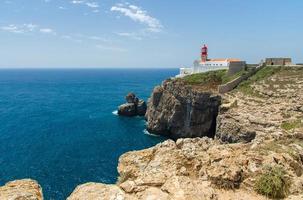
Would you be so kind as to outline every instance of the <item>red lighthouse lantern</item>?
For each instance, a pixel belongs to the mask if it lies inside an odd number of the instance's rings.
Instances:
[[[201,60],[202,62],[206,62],[208,58],[208,48],[204,43],[204,45],[201,50]]]

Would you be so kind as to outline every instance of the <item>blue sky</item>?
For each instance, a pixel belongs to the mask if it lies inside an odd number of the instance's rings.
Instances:
[[[178,67],[191,65],[192,61],[199,56],[200,46],[205,43],[209,45],[210,57],[217,58],[231,57],[243,59],[251,63],[259,62],[262,58],[281,56],[292,57],[295,62],[303,62],[303,0],[297,0],[158,0],[50,0],[1,0],[0,5],[0,67],[4,68],[23,67],[129,67]]]

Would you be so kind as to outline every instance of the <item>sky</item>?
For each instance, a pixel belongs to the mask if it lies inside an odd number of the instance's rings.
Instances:
[[[201,45],[207,44],[209,48],[209,58],[238,58],[251,63],[257,63],[266,57],[291,57],[294,63],[303,62],[303,0],[297,0],[142,0],[0,0],[0,68],[92,68],[96,67],[113,68],[127,67],[156,68],[171,67],[175,68],[189,66],[199,57]]]

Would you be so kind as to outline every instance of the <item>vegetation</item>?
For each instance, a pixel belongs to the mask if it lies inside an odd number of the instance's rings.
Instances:
[[[300,119],[297,120],[288,122],[284,122],[281,124],[281,128],[287,131],[292,130],[296,128],[298,128],[302,126],[302,123]]]
[[[235,74],[230,76],[226,74],[222,77],[222,83],[224,84],[229,82],[249,72],[245,70],[243,70],[239,71],[239,72]]]
[[[194,85],[199,85],[213,83],[221,84],[222,83],[222,79],[226,74],[227,70],[217,70],[215,71],[210,71],[203,73],[194,74],[184,77],[184,79],[187,84]]]
[[[259,193],[268,197],[273,198],[283,198],[287,196],[289,192],[290,182],[286,175],[285,171],[282,168],[278,167],[267,167],[264,173],[259,176],[255,184],[255,190]]]
[[[255,91],[251,86],[254,83],[258,82],[267,78],[271,76],[280,71],[281,71],[281,67],[275,67],[267,66],[260,70],[254,75],[247,80],[243,82],[239,85],[238,90],[245,94],[252,96],[260,96],[260,94]]]
[[[222,84],[224,84],[237,78],[246,73],[248,72],[244,70],[243,70],[235,74],[230,76],[227,74],[227,70],[223,69],[225,70],[220,70],[210,71],[202,73],[194,74],[184,77],[184,79],[187,84],[194,85],[201,85],[206,84],[213,83],[217,85]]]

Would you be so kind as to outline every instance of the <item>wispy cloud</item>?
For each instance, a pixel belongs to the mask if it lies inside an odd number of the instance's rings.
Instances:
[[[11,24],[4,26],[0,27],[0,30],[19,34],[32,32],[36,31],[36,30],[38,26],[34,24],[30,24],[32,23],[28,24],[23,24],[21,25]]]
[[[133,32],[120,32],[116,33],[116,34],[123,37],[127,37],[135,40],[141,40],[143,39],[141,34],[140,34]]]
[[[39,30],[41,33],[50,34],[56,35],[56,33],[53,29],[47,28],[42,28]]]
[[[100,44],[96,45],[97,48],[102,50],[111,51],[123,52],[127,52],[127,49],[121,48],[121,47],[106,45],[101,45]]]
[[[98,9],[100,7],[98,2],[94,1],[84,0],[73,0],[69,2],[72,4],[84,5],[86,6],[94,10],[92,11],[94,12],[98,12],[97,8]]]
[[[46,34],[57,35],[56,31],[53,30],[53,29],[40,26],[35,24],[30,23],[27,23],[19,25],[14,24],[10,24],[5,26],[0,27],[0,30],[3,31],[15,34],[19,34],[36,33],[41,33]]]
[[[148,12],[137,6],[129,4],[130,3],[126,3],[124,4],[116,4],[116,5],[111,7],[111,11],[114,12],[118,12],[131,19],[136,22],[138,22],[146,25],[147,26],[147,30],[151,32],[161,32],[163,28],[163,26],[159,20],[149,15]]]

